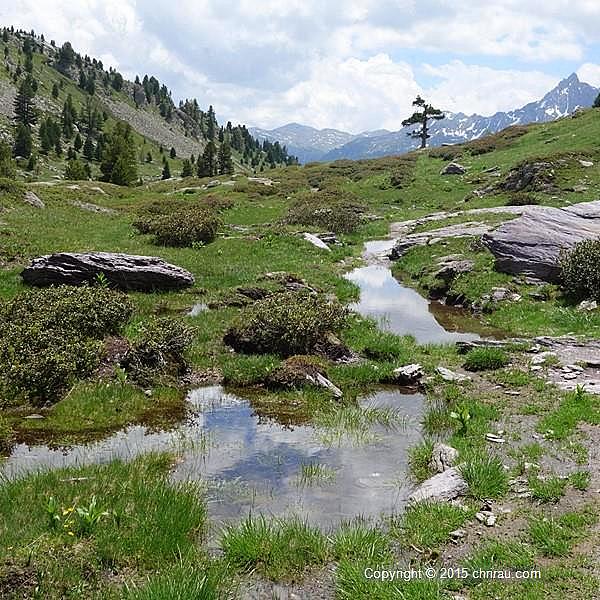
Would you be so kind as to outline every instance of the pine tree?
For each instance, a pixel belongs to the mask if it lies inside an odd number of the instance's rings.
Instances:
[[[14,102],[15,120],[29,127],[37,122],[37,113],[33,99],[35,94],[32,85],[32,79],[28,76],[21,84]]]
[[[94,152],[95,150],[93,141],[90,135],[88,135],[83,146],[83,154],[86,159],[90,162],[94,157]]]
[[[412,104],[421,109],[416,111],[407,119],[402,122],[403,126],[419,125],[421,127],[406,134],[410,137],[421,140],[420,147],[425,148],[427,144],[427,140],[430,136],[428,132],[428,122],[431,120],[440,120],[445,118],[444,113],[430,104],[427,104],[425,100],[418,95]]]
[[[228,142],[223,142],[219,149],[218,158],[218,162],[219,174],[223,175],[226,174],[233,174],[234,168],[231,152],[231,148]]]
[[[31,131],[29,127],[23,123],[20,122],[17,127],[13,151],[14,156],[20,156],[28,159],[31,154],[32,148],[32,140]]]
[[[3,141],[0,141],[0,177],[12,179],[16,176],[16,166],[14,161],[12,158],[12,154],[11,149],[9,145]]]
[[[63,108],[61,116],[62,128],[62,132],[66,139],[70,139],[72,137],[74,130],[74,123],[76,119],[76,114],[75,109],[73,105],[72,97],[70,93],[63,105]]]
[[[52,89],[52,97],[55,99],[57,99],[59,95],[59,88],[56,82],[54,82]]]
[[[596,108],[600,108],[600,92],[595,99],[594,104],[593,102],[593,107]]]
[[[31,55],[26,55],[25,60],[24,67],[26,72],[30,74],[33,72],[33,59]]]
[[[182,167],[182,171],[181,176],[184,178],[193,176],[193,168],[190,159],[184,159]]]
[[[216,121],[214,109],[211,104],[208,109],[207,120],[208,118],[207,129],[207,136],[210,141],[213,141],[215,137]]]
[[[151,153],[149,151],[146,156],[145,162],[149,164],[152,163],[153,158]]]
[[[33,153],[32,153],[29,158],[26,168],[26,170],[30,172],[34,171],[36,164],[36,159]]]
[[[176,157],[176,151],[174,147],[171,147],[170,152],[170,157],[171,159],[175,159]]]
[[[162,172],[161,178],[162,180],[166,180],[171,178],[171,175],[169,163],[167,160],[165,160]]]
[[[103,138],[101,155],[102,159],[100,168],[103,175],[101,180],[120,185],[132,185],[137,179],[137,164],[135,155],[133,135],[130,124],[118,122],[115,126],[110,134],[104,134]]]
[[[67,161],[67,163],[64,174],[65,179],[70,180],[84,180],[88,178],[86,170],[84,166],[80,160],[76,159]]]
[[[198,160],[198,177],[207,177],[216,174],[216,147],[213,141],[209,141],[204,150],[203,154]]]
[[[50,138],[50,134],[47,128],[46,121],[43,121],[40,126],[39,132],[40,144],[41,149],[44,154],[48,154],[48,153],[53,146],[52,142]]]
[[[77,133],[74,140],[73,144],[75,151],[79,152],[81,149],[83,145],[83,141],[81,137],[80,133]]]
[[[7,43],[9,40],[8,30],[5,27],[3,30],[2,39],[4,43]]]
[[[55,146],[55,152],[58,157],[61,157],[62,155],[62,146],[60,138],[60,136],[56,139]]]

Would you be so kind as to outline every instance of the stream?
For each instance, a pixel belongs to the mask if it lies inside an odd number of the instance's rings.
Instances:
[[[172,474],[174,481],[197,480],[205,487],[209,514],[217,521],[237,520],[250,512],[276,516],[298,515],[315,524],[326,526],[359,516],[374,517],[401,511],[411,490],[407,474],[408,449],[421,440],[420,425],[424,404],[424,396],[393,388],[380,390],[359,400],[360,407],[367,411],[380,411],[393,415],[393,419],[373,420],[364,427],[360,439],[342,431],[332,436],[332,429],[309,424],[291,426],[259,416],[254,410],[250,399],[230,393],[219,385],[193,389],[187,398],[191,414],[186,421],[169,430],[157,431],[141,426],[130,426],[100,441],[60,448],[39,445],[17,444],[10,455],[0,466],[0,472],[9,478],[34,470],[107,462],[116,458],[129,459],[148,451],[176,451],[180,458]],[[431,310],[431,304],[416,292],[395,281],[386,263],[376,258],[393,243],[389,240],[367,243],[365,255],[368,265],[349,272],[346,277],[360,287],[360,300],[350,307],[363,315],[375,318],[384,330],[414,336],[419,343],[444,343],[477,338],[479,334],[447,329]]]

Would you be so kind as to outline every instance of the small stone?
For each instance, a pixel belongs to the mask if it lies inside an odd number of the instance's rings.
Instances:
[[[577,310],[582,311],[592,311],[597,309],[598,307],[597,301],[593,300],[583,300],[585,301],[580,302],[578,306],[577,305]]]
[[[497,443],[505,443],[505,439],[495,434],[491,433],[486,433],[485,435],[485,439],[490,442]]]
[[[408,385],[406,386],[414,385],[420,381],[424,374],[421,364],[415,363],[396,368],[393,372],[395,380],[398,385]]]
[[[562,373],[561,376],[562,378],[567,380],[571,380],[575,379],[579,377],[579,373],[567,372],[566,373]]]
[[[531,365],[540,365],[546,362],[547,358],[556,358],[557,356],[556,352],[548,351],[545,352],[541,352],[535,356],[531,360]]]
[[[459,529],[452,531],[449,533],[450,537],[457,539],[465,537],[466,533],[467,532],[463,529]]]
[[[498,518],[490,511],[485,510],[479,512],[475,514],[476,519],[487,526],[490,527],[494,526]]]
[[[443,380],[449,382],[460,382],[470,380],[470,377],[450,370],[444,367],[438,366],[436,370]]]
[[[466,173],[466,168],[458,163],[451,162],[439,173],[442,175],[461,175]]]
[[[579,164],[583,167],[591,167],[594,165],[593,161],[584,160],[580,159],[579,161],[578,159]]]
[[[409,497],[409,502],[417,502],[427,500],[439,500],[450,501],[468,491],[468,485],[457,468],[453,467],[437,474],[423,482],[418,487]]]
[[[543,367],[539,365],[535,365],[531,367],[531,371],[539,371],[543,369]]]
[[[506,390],[505,389],[504,394],[514,396],[519,396],[520,394],[520,392],[515,390]]]
[[[38,420],[46,418],[44,416],[40,414],[34,413],[35,414],[31,414],[24,417],[24,419],[31,420]]]
[[[144,389],[144,393],[147,397],[151,397],[152,395],[152,390],[150,389],[146,389],[145,391]]]

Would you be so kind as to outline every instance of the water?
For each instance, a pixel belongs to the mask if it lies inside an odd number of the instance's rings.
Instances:
[[[424,399],[421,394],[406,394],[397,389],[382,390],[358,402],[364,410],[374,407],[391,409],[403,417],[391,426],[376,424],[363,426],[360,436],[347,435],[348,430],[305,424],[293,426],[262,417],[254,411],[251,400],[229,393],[218,385],[194,390],[189,395],[190,418],[172,429],[159,431],[140,426],[131,426],[102,440],[60,449],[44,445],[18,444],[0,468],[0,472],[11,478],[32,470],[108,462],[116,458],[129,459],[149,451],[175,451],[179,459],[172,473],[173,481],[198,480],[205,486],[209,514],[217,521],[237,520],[251,512],[275,516],[298,515],[315,524],[326,526],[358,516],[371,517],[402,511],[409,493],[407,451],[419,441]],[[465,313],[431,304],[417,293],[396,281],[381,254],[392,248],[393,239],[367,243],[365,257],[369,265],[352,271],[346,276],[360,287],[360,300],[352,307],[360,313],[378,319],[383,329],[400,334],[411,334],[421,343],[444,343],[477,338],[478,334],[455,331],[465,324]],[[198,315],[207,307],[199,302],[189,314]],[[470,319],[466,325],[473,328],[477,321]]]
[[[399,283],[393,276],[386,260],[381,257],[394,246],[395,240],[381,240],[366,243],[364,256],[369,265],[352,270],[345,277],[360,287],[360,300],[349,307],[364,316],[374,318],[383,330],[401,335],[412,334],[418,343],[451,343],[461,340],[470,340],[479,339],[479,334],[475,332],[478,324],[475,319],[468,319],[463,310],[430,302],[414,290]],[[467,332],[462,327],[468,328]]]
[[[250,512],[277,516],[298,515],[315,524],[326,526],[360,515],[374,517],[402,510],[410,489],[406,478],[408,449],[420,440],[419,422],[422,415],[424,398],[419,394],[405,394],[395,389],[383,390],[360,401],[361,407],[387,407],[403,417],[392,428],[376,424],[368,427],[368,439],[357,439],[353,436],[331,436],[332,430],[308,425],[290,427],[256,416],[250,401],[229,393],[218,385],[194,390],[187,396],[194,414],[187,422],[170,431],[153,432],[141,426],[130,427],[102,441],[62,449],[18,444],[1,468],[8,478],[30,470],[107,462],[115,458],[130,459],[144,452],[176,450],[182,454],[172,474],[174,480],[200,480],[206,485],[208,513],[218,521],[237,520]],[[312,465],[324,471],[328,477],[302,480],[303,465]]]

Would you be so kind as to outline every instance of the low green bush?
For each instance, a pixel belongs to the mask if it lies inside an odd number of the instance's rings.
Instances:
[[[467,354],[463,365],[466,370],[473,371],[479,371],[500,369],[509,363],[509,357],[502,349],[490,347],[489,348],[483,347],[472,350]]]
[[[600,239],[594,240],[584,240],[578,243],[570,250],[563,252],[559,258],[561,286],[567,294],[577,300],[586,299],[600,300],[600,266]]]
[[[365,209],[364,205],[351,193],[334,188],[316,192],[307,191],[299,193],[288,210],[285,220],[288,224],[309,225],[339,233],[349,233],[355,231],[361,223],[361,217]]]
[[[141,384],[150,384],[166,377],[176,377],[184,373],[187,367],[185,355],[192,340],[192,329],[187,326],[180,320],[167,317],[152,318],[139,324],[134,332],[131,346],[120,365],[131,375],[132,379]]]
[[[133,305],[125,294],[105,287],[84,287],[62,286],[58,287],[27,291],[0,305],[0,396],[9,403],[32,402],[41,404],[57,400],[61,392],[77,378],[88,374],[98,363],[101,352],[101,341],[107,336],[118,332],[129,319],[133,311]]]
[[[328,334],[340,330],[346,321],[347,311],[337,302],[331,302],[318,295],[307,293],[286,292],[265,298],[244,309],[224,336],[224,341],[237,351],[245,353],[266,354],[277,354],[283,356],[289,356],[312,353]]]
[[[180,208],[168,214],[156,214],[144,217],[134,222],[134,226],[141,234],[153,234],[155,244],[164,246],[181,247],[189,247],[199,244],[206,244],[214,241],[220,222],[219,217],[213,209],[193,205]],[[152,210],[159,210],[154,206]]]
[[[511,206],[518,206],[537,205],[540,203],[539,199],[535,196],[529,193],[523,192],[517,192],[510,195],[506,205]]]

